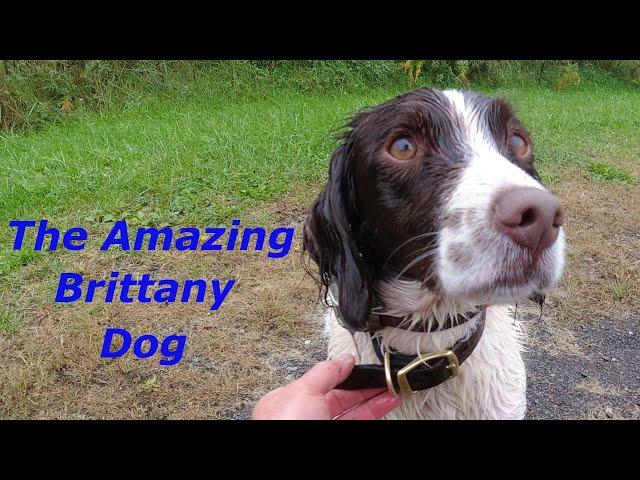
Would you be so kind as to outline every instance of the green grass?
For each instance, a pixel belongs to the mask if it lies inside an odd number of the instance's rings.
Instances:
[[[186,104],[150,99],[142,106],[123,113],[115,112],[50,127],[39,133],[7,136],[0,142],[0,207],[3,224],[10,218],[45,217],[80,211],[95,219],[118,217],[124,212],[135,213],[146,206],[166,219],[191,222],[220,221],[228,217],[228,205],[243,207],[246,203],[271,199],[287,190],[293,183],[320,178],[325,173],[318,168],[326,163],[326,154],[335,146],[331,133],[352,111],[385,98],[394,92],[369,92],[365,95],[345,94],[339,96],[285,95],[247,102],[204,97]]]
[[[50,124],[84,116],[88,113],[112,110],[127,110],[141,105],[149,95],[167,95],[179,102],[215,93],[220,98],[253,99],[272,96],[274,90],[280,91],[289,90],[312,93],[361,89],[398,82],[406,77],[398,62],[369,60],[349,61],[288,60],[270,61],[97,61],[0,61],[0,72],[7,72],[0,77],[0,101],[3,114],[0,118],[0,130],[38,130]]]
[[[633,176],[630,172],[607,163],[595,161],[590,161],[587,165],[587,170],[593,174],[593,176],[599,179],[607,181],[619,181],[631,185],[635,185],[635,180]]]
[[[302,184],[318,184],[325,178],[329,156],[336,143],[331,133],[340,127],[348,116],[360,108],[380,102],[410,88],[404,82],[378,89],[362,88],[320,93],[278,89],[255,98],[208,93],[198,90],[198,95],[147,97],[126,109],[97,114],[88,113],[35,132],[4,135],[0,141],[0,275],[38,258],[33,252],[10,252],[14,231],[7,226],[10,219],[48,219],[53,226],[66,227],[80,225],[94,229],[123,216],[134,224],[180,225],[221,223],[258,202],[276,199]],[[591,169],[595,158],[604,165],[604,159],[638,158],[640,151],[640,91],[617,83],[591,83],[583,81],[578,87],[561,92],[534,86],[506,87],[496,90],[479,87],[487,93],[503,95],[513,102],[522,120],[532,130],[539,168],[548,181],[558,177],[545,171],[552,166],[574,164]],[[610,167],[604,175],[627,181],[622,170]]]
[[[568,91],[556,92],[552,90],[530,88],[517,91],[506,91],[507,95],[514,103],[521,119],[532,132],[536,150],[537,162],[562,165],[578,164],[584,167],[593,157],[601,159],[638,158],[640,154],[640,93],[638,89],[612,85],[585,84],[581,83],[579,87]]]
[[[5,306],[0,305],[0,333],[5,334],[11,334],[19,331],[21,326],[16,314],[13,310]]]
[[[628,282],[622,282],[614,281],[610,284],[610,288],[616,299],[620,300],[624,300],[624,299],[632,296],[634,290],[633,285]]]

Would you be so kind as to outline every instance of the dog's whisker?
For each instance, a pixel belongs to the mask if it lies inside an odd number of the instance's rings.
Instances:
[[[435,248],[432,246],[426,246],[419,248],[412,252],[411,253],[409,256],[414,258],[418,255],[426,251]]]
[[[401,272],[396,275],[396,280],[400,278],[404,273],[416,264],[426,259],[432,255],[436,253],[437,253],[438,249],[437,248],[429,251],[419,256],[413,260],[400,271]]]
[[[383,265],[383,269],[385,268],[395,253],[397,253],[401,248],[414,241],[423,238],[437,235],[439,232],[429,232],[417,235],[409,239],[404,242],[391,252],[385,261]]]

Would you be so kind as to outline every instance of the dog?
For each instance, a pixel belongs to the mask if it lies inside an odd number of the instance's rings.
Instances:
[[[563,271],[565,240],[561,202],[544,187],[535,168],[531,136],[507,101],[470,91],[421,88],[362,111],[351,118],[330,161],[328,182],[312,205],[303,230],[303,250],[318,266],[325,303],[323,312],[330,359],[346,352],[354,355],[360,375],[352,388],[364,388],[371,377],[405,399],[402,405],[384,418],[393,419],[522,419],[526,412],[526,371],[521,355],[526,333],[511,306],[520,299],[541,298],[558,283]],[[432,387],[414,392],[410,382],[430,384],[436,367],[426,356],[434,353],[440,369],[448,373]],[[391,358],[415,358],[420,372],[406,373],[403,380]]]

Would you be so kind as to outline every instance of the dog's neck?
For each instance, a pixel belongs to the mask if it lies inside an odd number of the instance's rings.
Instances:
[[[419,281],[408,279],[390,279],[377,282],[374,288],[378,305],[371,313],[405,318],[403,324],[406,328],[385,327],[376,331],[375,336],[380,339],[383,350],[392,349],[401,353],[413,355],[450,349],[455,343],[471,336],[477,327],[477,315],[467,316],[470,320],[448,329],[446,320],[477,311],[477,305],[471,302],[457,301],[426,289]]]
[[[375,307],[371,313],[396,317],[402,317],[407,319],[407,326],[411,328],[422,327],[427,330],[438,329],[438,327],[444,325],[446,320],[476,309],[476,305],[471,302],[452,299],[426,289],[419,281],[408,279],[392,279],[380,281],[375,287],[376,295],[379,301],[379,305]]]

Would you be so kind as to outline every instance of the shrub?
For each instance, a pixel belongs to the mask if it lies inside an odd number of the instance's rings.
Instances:
[[[569,64],[563,66],[560,74],[556,80],[554,85],[555,91],[562,91],[570,88],[575,86],[579,84],[581,79],[575,65]]]

